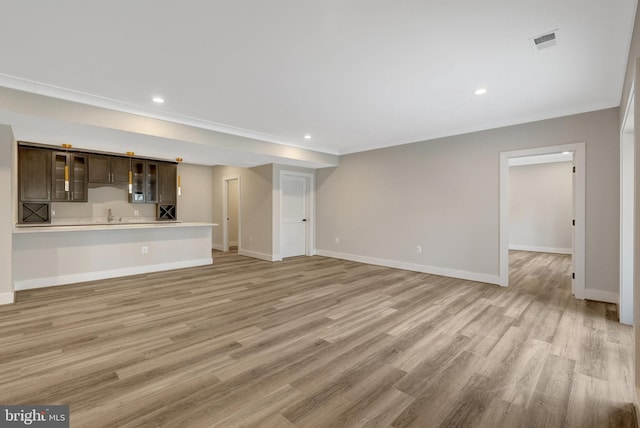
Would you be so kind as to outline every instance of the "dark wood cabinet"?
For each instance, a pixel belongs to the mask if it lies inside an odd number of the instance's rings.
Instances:
[[[159,203],[157,206],[157,210],[156,219],[160,221],[172,221],[177,220],[177,208],[176,204],[163,204]]]
[[[131,162],[130,158],[112,156],[110,159],[110,166],[112,178],[112,183],[117,184],[128,184],[128,180]]]
[[[112,184],[128,184],[128,179],[131,162],[131,158],[103,155],[89,155],[89,182],[93,183]]]
[[[51,150],[45,149],[26,147],[18,147],[18,174],[19,182],[18,221],[22,224],[28,224],[49,223],[51,209],[50,205],[51,197],[51,158],[52,160]]]
[[[71,201],[86,202],[88,201],[88,156],[80,154],[71,154],[71,172],[72,190]]]
[[[152,161],[146,161],[146,180],[145,184],[146,188],[145,201],[147,203],[158,203],[158,162]]]
[[[160,162],[158,165],[158,195],[157,216],[157,220],[177,220],[177,164],[166,162]]]
[[[131,168],[132,174],[132,191],[129,195],[129,203],[145,203],[146,183],[145,178],[146,170],[145,172],[146,161],[138,159],[133,159]]]
[[[89,183],[96,183],[108,185],[131,185],[129,196],[129,203],[157,204],[156,216],[158,220],[176,220],[177,198],[177,164],[158,160],[134,158],[79,150],[71,150],[71,146],[55,147],[26,142],[18,142],[18,207],[19,223],[51,223],[51,202],[88,202]]]
[[[84,202],[88,201],[88,156],[84,154],[61,152],[52,152],[52,186],[51,201]]]
[[[158,163],[158,202],[164,204],[175,204],[177,201],[177,165],[172,163],[164,162]]]
[[[18,170],[19,178],[19,200],[25,202],[49,202],[51,199],[51,150],[26,147],[19,147],[19,166]]]
[[[89,155],[89,182],[94,183],[111,183],[111,177],[110,160],[108,156],[94,155]]]
[[[158,200],[158,162],[139,159],[132,159],[132,192],[129,196],[129,202],[134,203],[156,203]]]

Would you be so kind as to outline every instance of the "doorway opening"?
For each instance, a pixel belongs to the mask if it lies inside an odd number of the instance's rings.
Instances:
[[[572,242],[571,249],[573,278],[572,291],[576,298],[585,299],[585,189],[586,175],[585,170],[586,160],[584,142],[564,145],[521,150],[501,153],[500,164],[500,286],[509,286],[509,252],[511,228],[509,210],[509,173],[510,163],[517,163],[516,159],[532,159],[536,156],[538,160],[545,160],[540,156],[557,157],[565,153],[566,160],[573,160],[574,169],[572,173],[573,191],[572,205],[573,219]]]
[[[232,248],[240,251],[241,239],[240,206],[240,176],[223,178],[223,251],[227,252]]]
[[[563,264],[570,269],[572,261],[570,257],[573,253],[573,230],[572,221],[574,217],[573,166],[573,152],[568,151],[551,155],[541,155],[513,158],[509,159],[509,239],[510,263],[528,263],[528,260],[539,260],[543,253],[561,255],[554,260],[564,260]],[[513,250],[524,251],[528,253],[512,253]]]
[[[634,116],[635,112],[634,103],[634,84],[632,84],[630,95],[621,131],[620,162],[621,173],[620,180],[620,293],[619,300],[620,322],[629,325],[633,325],[634,289],[634,243],[635,191],[635,151]]]

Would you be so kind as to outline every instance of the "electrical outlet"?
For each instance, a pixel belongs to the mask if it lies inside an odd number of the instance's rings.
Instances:
[[[56,213],[56,212],[55,210],[51,210],[51,216],[54,217],[55,217]]]
[[[339,244],[340,240],[339,237],[335,237],[335,243],[338,244]]]
[[[420,254],[422,253],[422,249],[421,245],[417,245],[417,253]]]
[[[141,250],[141,254],[148,254],[149,250],[147,246],[142,246]]]

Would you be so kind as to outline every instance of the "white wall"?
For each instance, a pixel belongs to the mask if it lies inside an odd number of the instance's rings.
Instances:
[[[240,235],[239,254],[272,261],[272,175],[273,165],[268,164],[252,168],[243,168],[223,166],[213,166],[213,219],[215,223],[219,223],[220,227],[214,228],[213,239],[215,249],[222,249],[223,243],[223,226],[224,221],[223,210],[223,186],[225,178],[239,177],[240,221]]]
[[[270,260],[273,260],[272,245],[273,240],[272,229],[272,208],[273,204],[272,193],[273,184],[272,177],[273,165],[269,164],[248,169],[246,174],[243,174],[240,184],[240,229],[241,233],[239,247],[239,254]]]
[[[211,251],[211,226],[189,223],[174,223],[162,225],[132,225],[88,226],[81,228],[70,226],[23,229],[13,234],[13,276],[16,290],[42,287],[195,266],[212,264]],[[146,254],[141,251],[144,246],[147,250]]]
[[[557,162],[531,165],[513,166],[509,167],[509,191],[510,249],[570,254],[572,245],[571,238],[571,222],[573,217],[572,206],[572,162]]]
[[[586,289],[598,290],[617,298],[619,270],[619,173],[618,108],[599,111],[359,153],[342,156],[338,167],[317,170],[317,253],[479,280],[499,283],[499,186],[500,152],[584,142],[586,146]],[[423,248],[418,254],[417,245]]]
[[[15,136],[19,139],[54,145],[69,143],[76,147],[83,147],[90,150],[103,150],[120,153],[132,151],[143,157],[150,156],[156,158],[174,159],[179,156],[191,163],[230,162],[237,163],[245,160],[290,163],[297,165],[336,165],[338,156],[331,154],[243,137],[120,111],[88,105],[7,88],[0,87],[0,121],[13,126]]]
[[[134,219],[143,219],[148,221],[152,221],[156,219],[156,204],[132,204],[127,200],[129,199],[128,190],[126,185],[116,186],[89,184],[88,195],[88,202],[54,202],[51,204],[52,214],[52,224],[68,222],[73,219],[107,219],[109,207],[112,211],[112,215],[116,218],[121,218],[125,220]]]
[[[633,266],[634,284],[633,296],[634,302],[634,342],[636,399],[640,398],[640,170],[640,132],[634,130],[634,142],[635,146],[634,151],[635,175],[634,190],[635,194],[634,207],[635,218],[634,229],[634,268]],[[640,96],[637,89],[640,84],[640,58],[629,61],[634,63],[635,84],[634,105],[634,124],[640,124]],[[634,41],[640,39],[640,35],[634,31]],[[638,413],[639,425],[640,423],[640,410]],[[637,26],[635,30],[639,30]]]
[[[640,164],[640,134],[636,130],[634,137],[636,150],[634,154],[636,167],[635,178],[635,210],[636,214],[634,246],[634,288],[633,292],[634,324],[634,373],[636,392],[636,398],[640,397],[640,326],[638,321],[640,319],[640,241],[638,234],[640,223],[640,218],[637,214],[640,208],[640,174],[637,169]],[[634,30],[633,32],[624,83],[621,96],[621,107],[619,117],[619,125],[621,129],[627,113],[626,109],[632,84],[634,84],[634,103],[635,107],[634,116],[635,125],[640,123],[640,96],[637,91],[640,86],[640,46],[640,8],[637,8]],[[636,406],[636,412],[638,416],[638,422],[640,425],[640,409]]]
[[[181,179],[181,194],[178,198],[177,212],[179,220],[186,222],[196,222],[213,223],[213,171],[212,167],[182,163],[178,165],[178,173]]]
[[[3,183],[0,187],[0,304],[12,303],[14,299],[14,293],[12,270],[12,231],[14,220],[14,212],[16,204],[15,199],[17,196],[15,192],[17,188],[16,181],[12,174],[12,169],[13,165],[17,165],[16,154],[16,146],[10,126],[0,125],[0,183]]]
[[[178,220],[186,222],[193,222],[216,223],[214,219],[213,196],[213,167],[182,163],[178,165],[177,173],[180,177],[181,185],[181,195],[178,196],[177,209]],[[213,248],[214,238],[215,234],[221,230],[221,225],[213,227],[211,248]]]

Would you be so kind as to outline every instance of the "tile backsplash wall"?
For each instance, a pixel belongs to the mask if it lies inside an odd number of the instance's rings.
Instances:
[[[55,202],[51,204],[52,214],[52,223],[102,222],[106,222],[110,208],[114,221],[133,222],[154,221],[156,217],[156,204],[132,204],[128,202],[128,190],[126,185],[117,187],[113,186],[102,186],[90,185],[88,193],[88,202]]]

